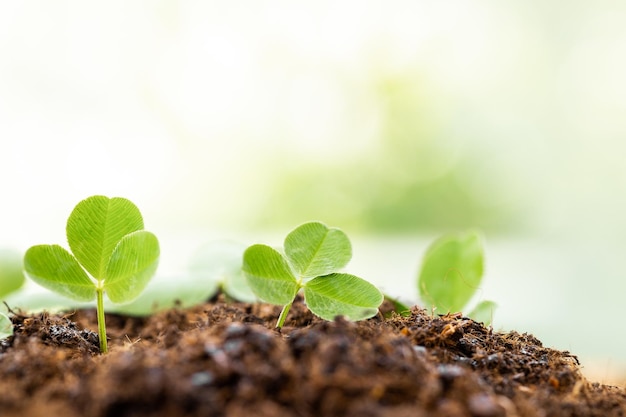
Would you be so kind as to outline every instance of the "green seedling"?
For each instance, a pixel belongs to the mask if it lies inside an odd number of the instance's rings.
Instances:
[[[4,249],[0,249],[0,298],[1,298],[20,289],[24,283],[25,279],[22,269],[22,255],[17,251],[10,249],[2,248]]]
[[[462,311],[478,289],[483,276],[484,264],[484,253],[482,237],[477,231],[468,231],[463,233],[444,235],[431,244],[425,254],[418,280],[418,286],[421,299],[427,305],[441,312],[458,312]],[[496,305],[491,301],[482,301],[467,315],[478,321],[490,324],[492,315]]]
[[[284,253],[269,246],[260,244],[252,245],[244,252],[243,267],[248,283],[252,290],[260,299],[269,303],[283,306],[276,327],[282,327],[292,304],[298,292],[302,289],[307,306],[316,315],[327,320],[332,320],[341,314],[351,320],[360,320],[374,316],[383,300],[383,295],[375,286],[360,278],[349,274],[337,272],[347,264],[352,256],[351,244],[345,233],[336,228],[330,228],[320,222],[309,222],[298,227],[288,234],[284,242]]]
[[[144,230],[143,219],[137,207],[127,199],[117,197],[93,196],[79,202],[68,218],[66,228],[67,240],[72,253],[58,245],[39,245],[31,247],[24,256],[24,269],[28,277],[43,287],[75,300],[84,302],[97,300],[97,312],[100,347],[102,353],[107,353],[107,341],[103,301],[104,292],[113,303],[129,303],[140,294],[156,271],[160,252],[158,240],[154,234]]]

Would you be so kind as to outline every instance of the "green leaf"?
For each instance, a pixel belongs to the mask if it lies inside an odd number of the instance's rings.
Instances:
[[[0,298],[19,289],[25,281],[22,269],[22,255],[17,251],[6,249],[0,249]]]
[[[68,218],[66,229],[68,242],[73,254],[83,267],[95,278],[100,281],[106,278],[106,269],[113,251],[121,239],[128,234],[143,229],[143,219],[138,209],[133,203],[126,199],[118,197],[110,198],[103,196],[92,196],[78,203]]]
[[[296,280],[290,267],[283,255],[276,250],[266,245],[257,244],[251,246],[244,251],[243,262],[243,270],[246,275],[247,281],[252,290],[260,299],[273,304],[284,305],[292,302],[300,288],[299,284]]]
[[[494,312],[497,307],[496,302],[486,300],[479,303],[468,315],[468,317],[472,318],[474,321],[482,323],[486,326],[490,326],[492,324],[493,316]]]
[[[13,324],[9,317],[6,315],[2,313],[0,313],[0,340],[4,339],[12,335],[13,333]]]
[[[335,272],[344,267],[352,257],[352,251],[350,241],[344,232],[336,228],[330,228],[319,222],[309,222],[298,227],[288,234],[284,242],[285,254],[300,277],[306,279]]]
[[[435,307],[440,313],[455,312],[460,312],[471,298],[480,285],[483,273],[483,246],[481,237],[477,231],[469,231],[464,233],[446,235],[436,240],[428,249],[425,255],[419,277],[419,290],[422,300],[430,307]]]
[[[216,241],[202,246],[195,253],[190,263],[190,272],[196,283],[195,287],[201,289],[206,289],[208,293],[206,298],[209,298],[216,293],[219,286],[221,286],[227,295],[237,300],[251,303],[256,301],[257,298],[247,283],[246,278],[242,270],[243,254],[247,246],[236,242],[228,241]]]
[[[159,243],[155,235],[147,231],[136,231],[123,237],[113,251],[106,269],[106,278],[104,282],[104,289],[111,301],[115,303],[122,303],[132,301],[141,293],[155,272],[158,264],[160,252]]]
[[[48,289],[56,292],[64,296],[80,301],[90,301],[96,298],[96,285],[81,267],[76,259],[66,250],[58,245],[39,245],[29,248],[24,257],[24,268],[28,277],[38,284]]]
[[[383,301],[383,295],[375,286],[364,280],[353,275],[341,273],[334,273],[329,275],[317,277],[308,282],[304,286],[304,293],[306,304],[313,313],[327,320],[332,320],[340,314],[351,320],[359,320],[371,317],[377,314],[378,308]]]

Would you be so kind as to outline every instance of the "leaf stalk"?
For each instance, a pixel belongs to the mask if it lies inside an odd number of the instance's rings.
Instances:
[[[293,301],[284,306],[279,316],[276,326],[279,329],[283,327],[285,321],[288,314],[293,303]]]
[[[104,303],[103,299],[104,289],[102,288],[96,288],[97,298],[97,313],[98,329],[100,345],[100,349],[101,353],[107,353],[108,349],[107,343],[106,326],[105,322]]]

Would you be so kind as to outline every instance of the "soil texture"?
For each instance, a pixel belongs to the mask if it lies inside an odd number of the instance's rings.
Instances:
[[[141,318],[107,314],[109,354],[99,354],[95,310],[79,310],[62,315],[13,313],[14,335],[0,343],[0,415],[4,417],[23,416],[105,417],[186,416],[384,416],[509,417],[590,416],[605,417],[626,415],[626,392],[620,388],[590,382],[582,376],[577,358],[569,353],[546,348],[532,335],[514,332],[500,333],[460,315],[432,316],[415,307],[407,318],[391,313],[391,305],[383,304],[380,316],[354,323],[339,318],[330,323],[317,318],[308,311],[300,298],[295,302],[281,332],[273,328],[281,307],[262,304],[227,303],[221,296],[208,303],[189,309],[174,309]]]

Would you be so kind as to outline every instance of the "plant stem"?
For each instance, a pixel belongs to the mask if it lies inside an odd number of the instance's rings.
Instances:
[[[101,353],[107,353],[108,349],[107,344],[106,327],[103,300],[103,295],[104,291],[101,287],[96,289],[97,295],[97,309],[98,329],[100,345],[100,349]]]
[[[283,326],[289,311],[292,305],[293,301],[284,306],[279,316],[278,321],[276,325],[276,328],[282,328],[282,326]]]

